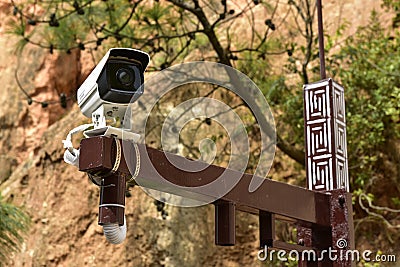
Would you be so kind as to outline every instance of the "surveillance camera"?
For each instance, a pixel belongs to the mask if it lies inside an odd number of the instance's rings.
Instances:
[[[138,50],[126,48],[114,48],[109,50],[106,54],[80,87],[77,94],[78,104],[85,116],[90,117],[94,111],[104,104],[116,106],[125,105],[136,100],[143,92],[143,74],[149,62],[149,54]]]
[[[148,64],[150,59],[148,54],[138,50],[127,48],[114,48],[109,50],[99,63],[90,74],[78,90],[77,95],[78,104],[83,114],[88,117],[92,117],[95,129],[105,128],[108,120],[123,122],[123,118],[129,103],[136,101],[143,92],[144,72]],[[123,125],[123,128],[129,129],[129,125]]]

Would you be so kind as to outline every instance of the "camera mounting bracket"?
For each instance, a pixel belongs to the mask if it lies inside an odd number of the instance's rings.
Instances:
[[[92,113],[92,120],[94,129],[88,130],[83,133],[89,137],[99,136],[103,136],[114,137],[123,140],[127,140],[135,142],[139,141],[141,135],[131,132],[130,121],[125,121],[124,116],[126,112],[130,108],[126,105],[108,104],[103,104],[97,109]]]
[[[140,138],[140,135],[129,131],[130,130],[108,126],[104,126],[106,127],[97,128],[90,130],[88,130],[84,132],[88,137],[101,136],[114,137],[118,139],[130,141],[134,142],[138,142]]]

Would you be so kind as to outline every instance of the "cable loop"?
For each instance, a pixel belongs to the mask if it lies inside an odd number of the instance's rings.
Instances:
[[[131,178],[128,181],[128,183],[130,183],[134,181],[137,177],[139,173],[140,169],[140,163],[141,165],[140,158],[140,153],[139,148],[137,144],[138,143],[133,143],[134,148],[135,150],[136,158],[136,162],[135,171]]]

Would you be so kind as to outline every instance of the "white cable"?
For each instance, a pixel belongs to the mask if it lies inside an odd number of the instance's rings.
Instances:
[[[126,209],[125,208],[125,206],[120,204],[115,204],[109,203],[107,204],[103,204],[99,205],[99,209],[101,207],[118,207]]]
[[[119,139],[115,138],[114,138],[116,145],[116,157],[114,165],[111,171],[113,173],[115,173],[118,169],[120,165],[121,159],[122,150],[121,149],[121,145],[119,141]]]
[[[77,133],[85,130],[88,128],[93,126],[93,124],[83,124],[71,130],[68,134],[65,140],[62,140],[64,147],[66,150],[64,153],[64,161],[69,164],[74,166],[79,167],[79,150],[74,148],[72,142],[72,136]]]
[[[106,238],[108,242],[110,242],[112,244],[119,244],[123,242],[125,240],[126,236],[127,229],[126,226],[126,218],[124,215],[124,224],[121,226],[118,225],[120,224],[107,224],[103,225],[103,231]]]
[[[79,150],[78,150],[74,148],[73,147],[72,151],[68,149],[65,150],[64,155],[63,157],[65,162],[73,166],[78,167],[79,167]]]
[[[129,183],[135,180],[137,177],[139,173],[140,169],[140,153],[139,148],[137,144],[138,143],[133,143],[134,148],[135,150],[136,158],[136,162],[135,171],[131,178],[127,181]]]

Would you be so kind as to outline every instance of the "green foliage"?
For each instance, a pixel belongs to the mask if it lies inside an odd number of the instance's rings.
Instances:
[[[388,244],[399,237],[394,230],[398,216],[394,210],[383,212],[384,208],[370,206],[373,201],[381,206],[396,208],[398,204],[399,186],[399,167],[392,167],[399,156],[393,144],[397,144],[400,137],[400,34],[386,31],[381,25],[377,13],[373,12],[368,26],[359,29],[355,35],[347,38],[339,51],[333,53],[329,51],[327,60],[329,73],[334,74],[334,79],[345,87],[347,133],[349,168],[357,221],[377,223],[392,233],[392,239],[388,238]],[[303,142],[303,102],[301,84],[294,84],[289,80],[281,77],[276,80],[278,88],[271,87],[272,92],[266,92],[266,96],[272,100],[282,112],[277,120],[284,124],[280,129],[285,131],[297,146]],[[341,29],[336,35],[328,37],[328,49],[333,48],[336,41],[342,37]],[[368,202],[369,206],[359,207],[359,199]],[[289,70],[293,72],[294,60],[287,65]],[[388,200],[382,202],[382,187]],[[376,238],[371,234],[370,243],[376,242]],[[361,220],[368,217],[372,216],[372,220]],[[368,236],[364,231],[361,235]],[[280,97],[274,99],[275,94]],[[297,69],[296,74],[301,70]]]
[[[29,227],[30,220],[27,214],[20,209],[16,207],[10,203],[4,202],[0,194],[0,267],[2,262],[6,262],[12,254],[14,252],[18,251],[21,243],[23,242],[23,234],[26,233]]]
[[[347,134],[350,170],[353,181],[352,185],[354,189],[364,188],[372,176],[382,175],[381,162],[382,154],[386,153],[388,140],[400,138],[400,51],[399,47],[400,35],[391,36],[381,27],[376,13],[372,13],[369,25],[358,30],[357,34],[347,39],[345,44],[339,52],[329,55],[328,61],[330,72],[337,74],[335,79],[345,87],[347,126]],[[295,144],[302,144],[304,139],[303,116],[303,100],[301,84],[290,84],[288,80],[282,76],[256,77],[262,88],[269,88],[263,92],[276,109],[283,111],[277,120],[283,124]],[[340,37],[344,28],[340,27],[337,36],[328,37],[328,48],[333,47],[334,39]],[[290,63],[287,69],[294,71]],[[289,57],[289,61],[294,57]]]
[[[339,54],[337,66],[341,66],[337,71],[341,82],[346,89],[347,129],[350,158],[351,177],[353,177],[356,186],[362,186],[366,184],[368,179],[381,171],[379,167],[382,162],[378,160],[387,151],[386,146],[389,139],[398,139],[400,135],[399,119],[400,115],[400,51],[399,47],[400,35],[390,37],[380,25],[375,13],[371,17],[369,26],[359,30],[356,35],[347,39],[346,44]]]
[[[399,156],[393,148],[393,142],[398,142],[400,134],[400,34],[386,31],[381,25],[377,13],[373,12],[368,26],[359,29],[355,35],[346,39],[339,51],[333,49],[342,37],[347,24],[340,26],[336,34],[332,36],[327,36],[327,58],[328,70],[335,80],[343,85],[345,90],[349,169],[356,213],[356,220],[365,217],[372,216],[373,220],[363,220],[381,224],[392,233],[390,223],[396,228],[396,219],[399,215],[394,212],[389,213],[369,207],[359,208],[359,197],[364,201],[394,208],[398,208],[400,189],[397,185],[399,181],[399,168],[391,167]],[[253,68],[257,70],[252,77],[260,87],[274,109],[279,111],[274,114],[277,124],[278,132],[292,144],[301,148],[304,140],[302,83],[293,82],[293,74],[299,74],[300,78],[307,76],[313,80],[318,80],[315,58],[311,58],[309,63],[312,67],[306,70],[309,74],[303,75],[303,70],[296,65],[302,59],[306,59],[307,49],[301,45],[293,45],[289,43],[286,47],[291,47],[287,67],[288,73],[268,75],[266,71],[261,72],[262,67],[255,60],[244,68],[248,70]],[[385,193],[389,201],[382,201],[380,188],[386,188]],[[397,238],[399,234],[393,234],[393,241]],[[377,240],[371,235],[370,242]],[[371,186],[378,181],[380,186]],[[367,236],[365,232],[361,234]]]
[[[106,1],[97,0],[77,1],[39,1],[30,0],[23,3],[14,4],[15,19],[9,23],[11,33],[18,36],[27,43],[31,43],[45,49],[49,49],[51,53],[55,50],[63,50],[68,52],[73,49],[81,49],[96,50],[100,47],[107,48],[116,46],[131,47],[144,50],[150,54],[153,63],[153,67],[162,69],[176,63],[184,61],[186,58],[215,60],[227,62],[222,51],[215,57],[215,45],[220,45],[227,49],[226,53],[233,61],[238,60],[238,55],[247,51],[254,51],[255,55],[276,52],[277,45],[269,42],[270,29],[265,25],[259,29],[255,30],[255,20],[249,21],[245,27],[253,29],[251,41],[244,37],[237,40],[236,29],[231,25],[241,16],[253,16],[252,12],[256,6],[264,8],[266,13],[273,13],[274,9],[270,5],[254,3],[242,7],[233,2],[228,4],[234,6],[233,12],[227,10],[226,3],[205,1],[199,4],[202,8],[202,14],[193,12],[194,2],[190,2],[183,4],[178,1],[138,1],[132,2],[124,0]],[[229,46],[234,41],[236,50]],[[213,46],[209,41],[215,37]]]

